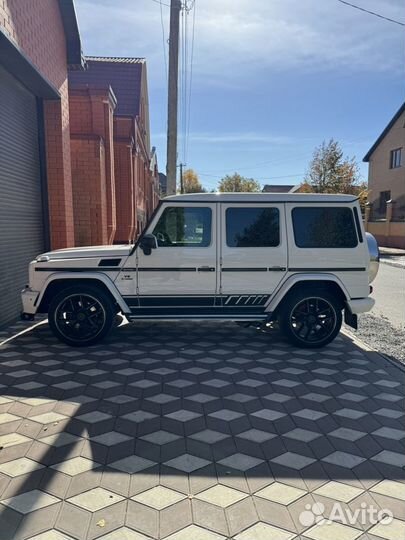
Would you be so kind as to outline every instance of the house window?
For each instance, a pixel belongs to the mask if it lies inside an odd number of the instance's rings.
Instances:
[[[402,163],[402,148],[397,148],[399,149],[392,150],[390,154],[390,168],[392,169],[401,167]]]
[[[379,213],[381,214],[385,214],[386,212],[386,204],[391,198],[391,191],[387,190],[389,191],[384,191],[380,192],[379,207]]]

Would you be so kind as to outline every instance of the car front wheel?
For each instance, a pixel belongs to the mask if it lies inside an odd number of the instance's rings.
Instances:
[[[292,344],[305,348],[317,348],[325,346],[335,338],[339,332],[342,324],[342,308],[336,297],[328,292],[313,290],[315,291],[298,291],[290,295],[284,302],[282,306],[278,317],[280,328],[286,337]]]
[[[97,287],[93,286],[79,286],[81,285],[67,288],[63,290],[54,297],[50,304],[48,314],[48,319],[51,330],[58,339],[63,342],[73,346],[88,346],[99,342],[108,334],[114,324],[115,310],[113,304],[107,294]]]

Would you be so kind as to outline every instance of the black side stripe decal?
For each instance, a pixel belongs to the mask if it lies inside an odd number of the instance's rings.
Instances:
[[[343,268],[321,268],[317,267],[319,268],[289,268],[289,271],[294,272],[304,272],[302,271],[309,272],[348,272],[365,271],[366,269],[367,268],[359,267],[355,267],[349,268],[351,267]]]
[[[36,267],[35,270],[37,272],[62,272],[60,271],[69,272],[100,272],[113,271],[118,272],[122,269],[119,267]]]
[[[196,272],[198,268],[192,267],[140,267],[139,266],[138,271],[143,272],[173,272],[177,271],[186,272]]]
[[[367,271],[365,267],[328,268],[304,268],[292,267],[288,269],[284,267],[256,268],[238,268],[222,268],[222,272],[256,272],[279,271],[302,272],[362,272]],[[124,267],[109,267],[105,266],[95,267],[48,267],[41,266],[35,268],[35,272],[96,272],[117,271],[131,272],[136,271],[136,268]],[[201,270],[194,267],[139,267],[137,271],[144,272],[174,272],[178,271],[185,272],[197,272],[197,270]],[[213,271],[211,268],[206,270]]]
[[[240,268],[236,267],[230,268],[231,267],[227,268],[222,268],[222,272],[266,272],[267,270],[268,269],[264,267],[260,268],[261,267],[253,268]]]

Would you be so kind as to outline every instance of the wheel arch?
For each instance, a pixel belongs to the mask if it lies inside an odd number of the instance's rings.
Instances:
[[[297,290],[307,290],[316,288],[320,290],[327,291],[333,294],[340,300],[342,309],[350,298],[349,293],[339,278],[332,274],[295,274],[287,279],[271,297],[266,307],[266,311],[274,315],[275,315],[282,304],[284,299]]]
[[[47,313],[50,301],[54,295],[68,287],[85,283],[97,286],[110,297],[113,302],[125,313],[129,313],[130,309],[122,297],[115,285],[108,276],[102,274],[82,273],[76,276],[68,272],[61,274],[52,274],[47,280],[40,295],[37,300],[38,309],[37,310],[38,313]]]

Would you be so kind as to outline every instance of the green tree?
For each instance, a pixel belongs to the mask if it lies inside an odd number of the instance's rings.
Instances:
[[[310,163],[308,172],[300,187],[300,192],[353,194],[359,197],[362,210],[367,200],[367,183],[361,180],[359,169],[354,157],[352,158],[345,157],[339,143],[332,138],[329,142],[324,141],[320,146],[315,149]]]
[[[332,139],[327,143],[326,140],[318,147],[314,151],[312,159],[310,163],[308,172],[302,185],[304,189],[309,185],[314,193],[357,193],[360,183],[360,179],[359,168],[354,158],[350,158],[344,157],[343,151],[336,140]]]
[[[227,175],[221,179],[218,185],[218,192],[261,192],[261,187],[260,183],[255,180],[251,178],[242,177],[241,175],[235,172],[233,175]]]
[[[183,189],[184,193],[203,193],[207,190],[204,188],[199,180],[197,173],[192,169],[188,169],[183,172]]]

